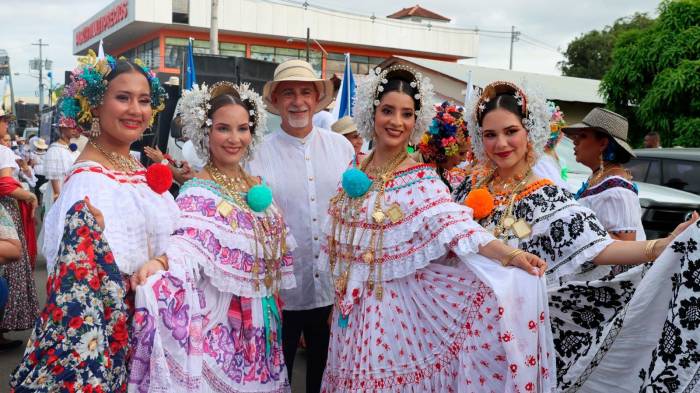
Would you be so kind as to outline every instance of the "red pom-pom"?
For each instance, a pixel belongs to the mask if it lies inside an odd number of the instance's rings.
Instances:
[[[154,163],[148,167],[145,175],[148,186],[154,191],[159,194],[161,194],[169,190],[173,182],[173,175],[168,166],[160,163]]]

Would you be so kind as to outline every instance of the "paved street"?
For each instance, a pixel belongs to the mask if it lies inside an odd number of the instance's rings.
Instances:
[[[24,346],[13,350],[0,352],[0,392],[8,392],[8,388],[9,376],[19,362],[24,351]],[[302,350],[297,356],[295,363],[296,367],[294,377],[293,392],[305,392],[305,379],[306,353]],[[38,290],[39,299],[41,306],[45,303],[46,293],[44,289],[47,277],[46,267],[44,261],[37,261],[37,268],[35,272],[35,280]],[[7,334],[6,337],[10,339],[20,339],[26,341],[30,335],[28,330],[23,332],[15,332]]]

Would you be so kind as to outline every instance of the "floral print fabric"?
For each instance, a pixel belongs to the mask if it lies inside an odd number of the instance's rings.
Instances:
[[[47,303],[37,320],[22,361],[11,377],[10,385],[13,392],[126,392],[127,364],[129,345],[130,306],[127,300],[128,287],[117,267],[112,253],[93,217],[89,212],[83,201],[76,203],[68,212],[56,269],[47,282]]]

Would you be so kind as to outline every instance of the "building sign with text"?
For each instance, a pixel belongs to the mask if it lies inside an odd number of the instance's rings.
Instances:
[[[129,11],[129,0],[123,0],[110,9],[105,13],[78,30],[75,34],[75,45],[79,46],[106,31],[127,18]]]

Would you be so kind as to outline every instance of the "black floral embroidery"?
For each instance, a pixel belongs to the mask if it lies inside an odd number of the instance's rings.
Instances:
[[[700,287],[700,254],[697,241],[700,224],[694,224],[692,235],[685,241],[675,241],[671,247],[676,257],[681,260],[678,269],[671,278],[672,296],[670,301],[667,315],[657,347],[653,350],[648,369],[641,369],[638,374],[642,383],[639,392],[677,392],[680,388],[684,392],[692,392],[699,387],[700,378],[696,366],[700,360],[697,341],[700,336],[700,299],[696,295]]]

